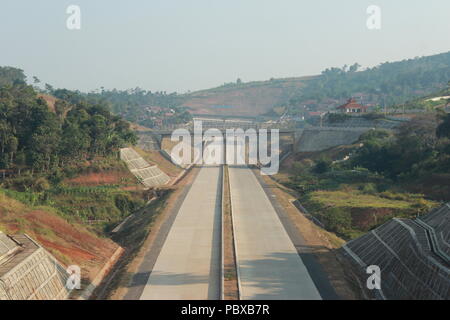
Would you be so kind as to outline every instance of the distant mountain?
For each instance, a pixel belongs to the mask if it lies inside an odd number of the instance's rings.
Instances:
[[[324,70],[319,76],[292,78],[246,83],[236,82],[216,88],[194,92],[183,96],[184,100],[183,106],[189,107],[192,113],[201,114],[214,114],[242,116],[253,116],[263,114],[278,106],[286,106],[293,113],[304,110],[305,105],[309,111],[332,109],[352,96],[369,106],[398,104],[444,89],[450,80],[450,52],[395,62],[387,62],[363,71],[358,71],[360,66],[356,64],[339,68],[331,68]]]
[[[175,107],[187,107],[192,114],[214,115],[245,116],[251,117],[271,113],[274,107],[286,107],[290,114],[297,114],[306,111],[329,110],[344,102],[350,97],[354,97],[364,104],[370,106],[389,106],[398,105],[445,89],[450,79],[450,52],[435,55],[404,60],[396,62],[385,62],[375,67],[360,71],[358,63],[340,68],[330,68],[315,76],[274,79],[244,83],[240,80],[218,87],[185,94],[146,91],[139,88],[124,91],[116,90],[85,94],[75,93],[64,90],[56,90],[58,94],[63,95],[65,99],[75,103],[71,98],[83,96],[95,101],[107,101],[112,111],[123,116],[129,120],[144,124],[148,119],[147,107],[161,107],[167,110]],[[20,83],[26,81],[22,70],[4,66],[0,71],[0,87],[6,84]],[[186,118],[183,114],[184,108],[175,109],[181,122]]]

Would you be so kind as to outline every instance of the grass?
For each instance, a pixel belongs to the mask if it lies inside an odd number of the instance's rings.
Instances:
[[[102,187],[102,192],[94,192],[90,191],[85,193],[62,193],[51,196],[51,200],[54,204],[54,207],[61,211],[66,216],[74,217],[84,222],[94,222],[91,226],[99,232],[106,233],[115,225],[121,221],[127,216],[140,207],[145,203],[140,196],[126,191],[122,191],[118,189],[106,191]],[[122,201],[122,206],[119,205],[119,201]]]
[[[144,205],[143,192],[133,192],[123,190],[116,186],[77,187],[60,186],[47,191],[39,193],[30,191],[22,192],[6,189],[0,189],[0,195],[2,194],[34,209],[38,209],[42,208],[47,211],[52,211],[68,221],[82,223],[84,224],[89,223],[89,228],[95,230],[97,233],[105,235],[112,227],[121,221],[131,213]],[[0,200],[5,201],[3,196]]]
[[[321,190],[313,191],[307,196],[310,200],[321,204],[325,206],[361,208],[384,208],[404,210],[411,209],[416,209],[420,207],[427,208],[431,208],[439,205],[435,202],[430,200],[425,200],[424,195],[402,192],[365,192],[347,185],[341,185],[339,190]]]
[[[406,209],[411,207],[412,203],[407,201],[397,200],[393,200],[374,195],[364,194],[358,190],[340,191],[315,191],[310,194],[311,200],[321,203],[327,206],[342,207],[367,208],[365,207],[380,208]]]
[[[338,147],[323,152],[298,154],[289,162],[285,163],[281,174],[276,177],[278,181],[293,189],[298,193],[297,197],[304,207],[325,226],[325,229],[347,240],[356,238],[394,217],[403,218],[414,218],[418,215],[427,213],[430,209],[439,206],[437,202],[430,200],[418,188],[417,193],[408,192],[403,185],[397,184],[382,176],[362,168],[349,169],[341,164],[334,165],[330,171],[320,174],[314,171],[314,166],[321,157],[326,156],[331,160],[342,159],[345,154],[352,151],[354,147]],[[285,177],[289,177],[289,182]]]
[[[374,192],[370,194],[364,192],[346,185],[337,190],[324,190],[312,191],[304,195],[300,198],[300,202],[306,207],[311,214],[317,218],[324,224],[326,229],[334,233],[347,240],[356,238],[360,236],[364,233],[394,217],[405,218],[414,218],[420,213],[426,213],[432,208],[439,205],[435,202],[424,199],[422,195],[405,193],[383,192]]]

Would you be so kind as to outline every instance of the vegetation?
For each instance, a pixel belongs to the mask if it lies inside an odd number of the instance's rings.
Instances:
[[[103,87],[100,92],[92,92],[85,94],[75,91],[70,91],[66,89],[56,89],[51,88],[48,92],[57,97],[71,102],[75,105],[81,101],[86,100],[94,104],[103,104],[107,105],[110,111],[121,116],[130,121],[152,128],[156,126],[163,126],[181,124],[191,120],[189,112],[184,108],[180,106],[184,98],[176,93],[156,92],[147,91],[140,88],[128,90],[105,90]]]
[[[319,78],[307,82],[306,86],[302,93],[303,99],[320,99],[324,98],[341,99],[346,99],[354,93],[361,92],[371,95],[378,96],[379,101],[384,100],[387,105],[391,105],[397,103],[407,101],[413,96],[421,95],[433,92],[437,89],[445,87],[450,78],[450,52],[432,56],[410,59],[391,63],[387,62],[360,72],[356,72],[361,67],[357,63],[349,67],[345,66],[342,68],[331,68],[324,70]]]
[[[25,77],[22,70],[6,67],[0,69],[0,110],[0,167],[2,178],[0,187],[4,194],[32,208],[43,206],[51,208],[67,221],[93,224],[93,228],[102,234],[144,204],[144,194],[122,190],[122,186],[129,184],[124,178],[110,179],[116,183],[86,186],[81,183],[74,186],[67,182],[72,178],[97,172],[114,174],[123,177],[127,176],[118,173],[125,171],[124,165],[117,159],[117,150],[123,146],[136,143],[137,138],[130,128],[128,122],[110,112],[108,104],[98,101],[91,101],[76,92],[62,91],[53,108],[49,108],[46,102],[34,88],[25,84]]]
[[[422,110],[431,112],[443,107],[447,104],[450,103],[450,99],[445,99],[433,100],[433,98],[440,97],[445,97],[450,96],[450,80],[447,84],[446,88],[423,97],[416,98],[401,104],[394,105],[393,108],[398,109],[403,109],[408,110],[406,109]]]
[[[14,198],[19,197],[24,194],[0,188],[0,230],[8,234],[25,233],[29,235],[36,240],[55,256],[59,261],[67,266],[74,264],[79,265],[82,269],[83,280],[92,280],[97,274],[117,248],[117,245],[110,240],[98,235],[89,227],[66,218],[56,209],[48,205],[32,206],[22,201],[18,201]]]
[[[450,115],[445,113],[420,115],[405,123],[395,132],[380,130],[371,130],[362,135],[355,145],[342,149],[346,153],[338,152],[336,148],[313,154],[298,155],[290,169],[290,180],[286,183],[299,193],[301,203],[330,230],[347,239],[354,238],[393,217],[413,217],[428,212],[431,208],[439,205],[436,201],[449,201],[448,173],[450,172]]]
[[[129,129],[129,124],[117,116],[112,115],[104,104],[93,104],[81,99],[75,105],[66,100],[59,100],[56,104],[56,113],[51,112],[46,103],[31,86],[21,83],[16,83],[12,85],[8,84],[0,88],[0,169],[7,169],[30,168],[34,171],[47,172],[63,166],[64,164],[82,161],[99,156],[110,155],[126,144],[135,143],[137,139],[133,132]]]
[[[351,239],[359,236],[364,233],[394,217],[409,218],[425,213],[431,208],[436,206],[436,203],[423,199],[423,195],[404,193],[385,192],[381,193],[372,190],[369,194],[362,188],[359,190],[349,186],[342,186],[340,190],[332,191],[316,190],[302,197],[301,201],[325,226],[329,230],[336,233],[346,239]]]
[[[360,137],[364,147],[359,148],[350,162],[350,165],[354,167],[363,167],[368,169],[372,172],[376,172],[381,174],[386,177],[395,181],[405,180],[409,181],[423,177],[432,173],[442,173],[449,172],[450,168],[450,118],[448,114],[440,114],[436,119],[435,115],[429,114],[414,118],[413,120],[402,125],[398,131],[392,135],[384,131],[372,131]]]
[[[395,109],[410,109],[431,110],[441,103],[416,98],[442,90],[442,95],[449,91],[448,83],[450,78],[450,52],[436,55],[405,60],[397,62],[387,62],[362,71],[358,71],[360,67],[358,63],[340,68],[335,67],[326,69],[319,76],[310,78],[294,92],[289,92],[284,98],[280,105],[288,107],[288,113],[293,116],[300,115],[309,110],[326,109],[331,105],[341,102],[353,96],[361,96],[365,102],[377,106],[375,109],[381,109],[381,107],[391,107]]]
[[[11,67],[0,67],[0,87],[2,87],[8,85],[19,84],[24,84],[26,79],[26,77],[23,72],[23,70]]]

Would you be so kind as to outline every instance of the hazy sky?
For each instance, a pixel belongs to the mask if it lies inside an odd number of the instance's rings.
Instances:
[[[34,75],[55,86],[86,91],[102,87],[124,89],[138,86],[145,89],[183,92],[216,86],[241,78],[244,82],[264,79],[318,74],[325,68],[358,62],[365,67],[385,62],[450,51],[450,0],[313,0],[134,0],[130,1],[98,0],[0,0],[0,64],[23,68],[30,78]],[[73,3],[81,8],[81,30],[71,31],[66,28],[66,8]],[[381,30],[369,30],[366,26],[367,15],[366,10],[369,5],[378,5],[381,9]]]

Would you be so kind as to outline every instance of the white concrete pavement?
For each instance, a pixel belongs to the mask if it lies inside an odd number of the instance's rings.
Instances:
[[[182,205],[158,257],[140,299],[145,300],[195,300],[220,299],[221,273],[221,183],[222,183],[220,166],[214,166],[201,168]]]
[[[263,299],[285,300],[322,299],[298,253],[289,237],[269,199],[252,171],[246,167],[235,167],[229,166],[229,176],[234,230],[239,282],[240,280],[240,295],[242,300]]]

